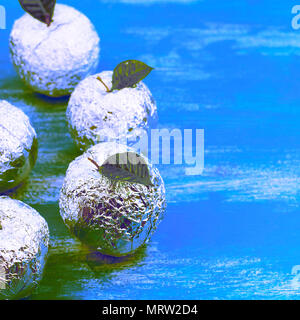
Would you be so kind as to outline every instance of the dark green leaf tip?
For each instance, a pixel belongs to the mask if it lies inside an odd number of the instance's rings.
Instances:
[[[141,81],[149,75],[149,73],[155,68],[153,68],[142,62],[137,60],[129,60],[122,62],[115,68],[113,72],[112,83],[112,87],[111,91],[116,90],[120,90],[124,88],[133,88]]]
[[[50,26],[53,17],[56,0],[19,0],[19,2],[24,10],[36,19],[44,23],[48,26]]]

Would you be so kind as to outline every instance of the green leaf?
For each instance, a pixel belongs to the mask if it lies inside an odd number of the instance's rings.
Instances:
[[[50,26],[53,17],[56,0],[19,0],[20,3],[23,9],[36,19]]]
[[[136,60],[129,60],[121,63],[114,69],[112,80],[112,87],[111,91],[116,90],[120,90],[124,88],[128,88],[133,87],[147,76],[153,69],[144,63],[140,61]]]
[[[151,186],[153,185],[150,178],[150,174],[148,166],[144,159],[139,155],[133,152],[126,152],[124,153],[119,153],[115,155],[108,158],[101,167],[92,159],[88,158],[96,167],[101,174],[114,181],[117,181],[142,184],[146,186]]]

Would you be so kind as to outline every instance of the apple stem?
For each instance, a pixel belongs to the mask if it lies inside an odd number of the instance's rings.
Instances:
[[[101,169],[101,168],[96,161],[90,158],[87,159],[91,162],[97,167],[98,171],[102,170]]]
[[[101,78],[102,77],[98,76],[97,79],[98,80],[105,86],[106,90],[106,92],[111,92],[111,91]]]
[[[45,18],[46,23],[48,27],[50,27],[52,20],[51,22],[51,18],[49,14],[47,14]]]

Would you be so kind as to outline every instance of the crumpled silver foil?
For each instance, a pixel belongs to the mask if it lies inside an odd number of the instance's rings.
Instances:
[[[0,278],[2,274],[0,281],[0,299],[9,299],[20,298],[28,296],[37,285],[41,278],[48,250],[49,238],[49,233],[48,226],[45,220],[41,217],[37,211],[20,201],[11,199],[5,196],[0,196]]]
[[[3,100],[0,103],[0,192],[5,192],[19,185],[28,176],[36,161],[37,155],[37,138],[35,130],[31,125],[28,117],[19,109],[7,102]]]
[[[157,109],[156,104],[147,86],[142,82],[138,83],[136,88],[126,88],[107,93],[104,85],[96,78],[100,76],[109,89],[112,87],[112,71],[106,71],[89,77],[80,82],[71,95],[66,114],[71,134],[80,149],[85,150],[91,146],[100,142],[113,141],[128,145],[132,145],[157,121]]]
[[[95,145],[81,156],[75,159],[69,166],[60,195],[60,211],[62,218],[73,234],[88,246],[99,251],[104,254],[118,257],[130,254],[149,240],[163,218],[166,206],[164,183],[157,169],[151,165],[145,157],[142,158],[148,165],[152,185],[120,181],[114,181],[100,173],[97,168],[88,158],[94,159],[100,167],[110,157],[117,153],[134,152],[133,148],[111,142]]]
[[[35,19],[27,13],[19,19],[15,21],[10,37],[10,45],[11,59],[20,77],[24,81],[35,91],[47,95],[55,97],[69,95],[80,81],[96,70],[98,63],[100,50],[99,43],[100,40],[92,24],[88,18],[80,12],[69,6],[57,4],[55,10],[52,23],[49,27],[45,24]]]

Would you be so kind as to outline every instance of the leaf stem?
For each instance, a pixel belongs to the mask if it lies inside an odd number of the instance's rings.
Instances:
[[[102,77],[98,76],[97,79],[98,80],[105,86],[106,90],[106,92],[111,92],[111,91],[101,78]]]

